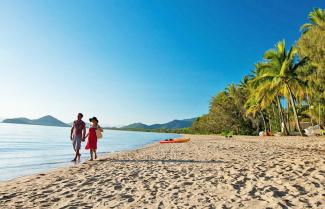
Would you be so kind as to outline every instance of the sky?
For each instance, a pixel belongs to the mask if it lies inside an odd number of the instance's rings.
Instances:
[[[287,45],[294,44],[300,35],[299,28],[303,23],[308,22],[308,13],[315,7],[324,7],[324,0],[231,0],[90,0],[0,0],[0,93],[1,99],[0,118],[24,117],[37,118],[46,115],[51,115],[66,122],[72,122],[78,112],[84,113],[85,117],[97,116],[102,124],[117,126],[137,122],[150,124],[167,122],[174,119],[182,119],[196,117],[208,112],[210,98],[231,83],[238,83],[244,75],[249,74],[256,62],[260,60],[264,52],[273,47],[276,42],[285,38]]]

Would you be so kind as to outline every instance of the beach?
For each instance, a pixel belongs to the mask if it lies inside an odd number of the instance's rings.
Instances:
[[[94,161],[88,161],[77,165],[19,178],[9,181],[0,182],[0,208],[325,208],[325,137],[260,137],[236,136],[230,139],[214,135],[183,135],[191,139],[189,143],[169,144],[163,144],[155,143],[136,150],[107,154]]]

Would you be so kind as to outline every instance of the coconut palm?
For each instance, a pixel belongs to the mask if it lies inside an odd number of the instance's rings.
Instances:
[[[260,101],[258,101],[258,99],[252,95],[252,96],[249,97],[245,104],[246,111],[246,115],[248,116],[252,115],[255,119],[257,113],[259,113],[262,119],[264,127],[264,131],[267,132],[267,126],[265,117],[260,106]]]
[[[308,83],[308,87],[305,91],[309,93],[306,96],[309,107],[307,114],[311,117],[312,120],[316,121],[321,124],[324,124],[325,122],[319,119],[324,118],[324,114],[321,108],[325,106],[325,42],[325,9],[318,8],[309,13],[310,23],[304,24],[301,28],[303,33],[297,43],[297,46],[299,50],[299,55],[302,57],[309,57],[309,62],[308,67],[304,68],[305,72],[302,72],[303,81],[304,80]]]
[[[309,13],[309,17],[310,23],[305,23],[305,24],[301,26],[300,30],[306,32],[311,29],[311,28],[315,26],[315,27],[319,27],[323,29],[325,28],[325,9],[317,8],[318,9],[314,9],[313,11]]]
[[[281,104],[280,99],[282,96],[280,87],[274,87],[274,81],[273,83],[271,78],[264,77],[265,70],[269,68],[269,64],[267,63],[261,62],[256,64],[255,65],[255,69],[252,74],[255,74],[254,78],[249,82],[250,90],[250,99],[257,100],[258,100],[259,106],[262,110],[266,110],[271,107],[273,108],[275,106],[278,108],[278,112],[280,121],[279,120],[280,127],[283,127],[281,131],[286,135],[290,135],[287,126],[287,122],[285,119],[283,108]]]
[[[239,107],[238,108],[239,113],[244,114],[245,110],[246,111],[243,105],[245,103],[246,97],[246,89],[242,88],[241,87],[234,84],[230,84],[226,89],[227,95],[228,93],[229,98],[231,98],[235,106]]]
[[[297,75],[297,71],[299,67],[303,66],[307,59],[303,59],[298,62],[296,60],[297,51],[295,47],[291,47],[289,51],[286,50],[284,41],[279,41],[275,48],[267,51],[264,55],[265,62],[260,64],[258,74],[254,81],[260,83],[259,90],[264,89],[264,91],[267,89],[272,92],[276,92],[277,103],[280,103],[279,99],[279,95],[288,95],[294,115],[297,128],[300,134],[303,135],[299,119],[297,112],[296,105],[298,94],[296,94],[302,92],[302,84],[303,84]],[[294,88],[296,92],[292,92]]]

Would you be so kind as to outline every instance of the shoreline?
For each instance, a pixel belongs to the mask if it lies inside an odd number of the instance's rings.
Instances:
[[[6,181],[21,177],[49,171],[58,168],[66,167],[75,165],[70,161],[74,158],[74,153],[72,143],[67,134],[70,130],[59,127],[50,127],[29,125],[11,124],[0,124],[1,125],[0,144],[6,145],[3,152],[1,152],[0,167],[0,181]],[[141,147],[144,145],[168,138],[177,137],[180,135],[171,134],[132,132],[109,130],[98,143],[98,157],[108,153],[129,150],[133,150]],[[82,145],[80,151],[82,155],[81,158],[81,163],[90,158],[89,150],[85,150],[86,140]],[[19,133],[17,133],[17,128],[19,129]]]
[[[161,145],[157,142],[151,143],[135,150],[104,154],[95,161],[88,161],[75,165],[56,169],[10,180],[0,182],[0,208],[49,208],[86,207],[105,208],[113,207],[120,208],[144,208],[166,208],[175,207],[188,208],[192,207],[200,208],[204,207],[219,208],[225,207],[262,208],[305,207],[318,208],[325,207],[325,137],[270,137],[236,136],[233,140],[214,135],[181,135],[192,139],[189,143]]]
[[[71,167],[80,166],[88,162],[90,162],[88,158],[90,157],[85,157],[88,159],[85,159],[78,163],[74,163],[70,161],[66,162],[67,163],[59,167],[54,168],[50,168],[46,170],[38,172],[31,174],[24,175],[15,177],[11,179],[5,180],[0,180],[0,187],[2,183],[8,183],[17,181],[22,179],[23,178],[28,178],[36,175],[45,175],[49,173],[55,172],[59,172],[62,170],[66,170],[66,169]],[[115,154],[120,154],[124,153],[131,152],[143,149],[149,146],[153,146],[160,142],[151,142],[153,143],[149,143],[137,148],[133,148],[125,150],[116,151],[110,152],[104,152],[102,155],[98,156],[97,161],[103,158],[107,158]]]

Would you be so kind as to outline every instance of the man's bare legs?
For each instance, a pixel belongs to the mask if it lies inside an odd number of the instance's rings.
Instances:
[[[73,162],[77,161],[77,158],[80,162],[80,155],[81,157],[80,151],[81,150],[77,149],[75,151],[75,158],[71,161],[75,161]]]

